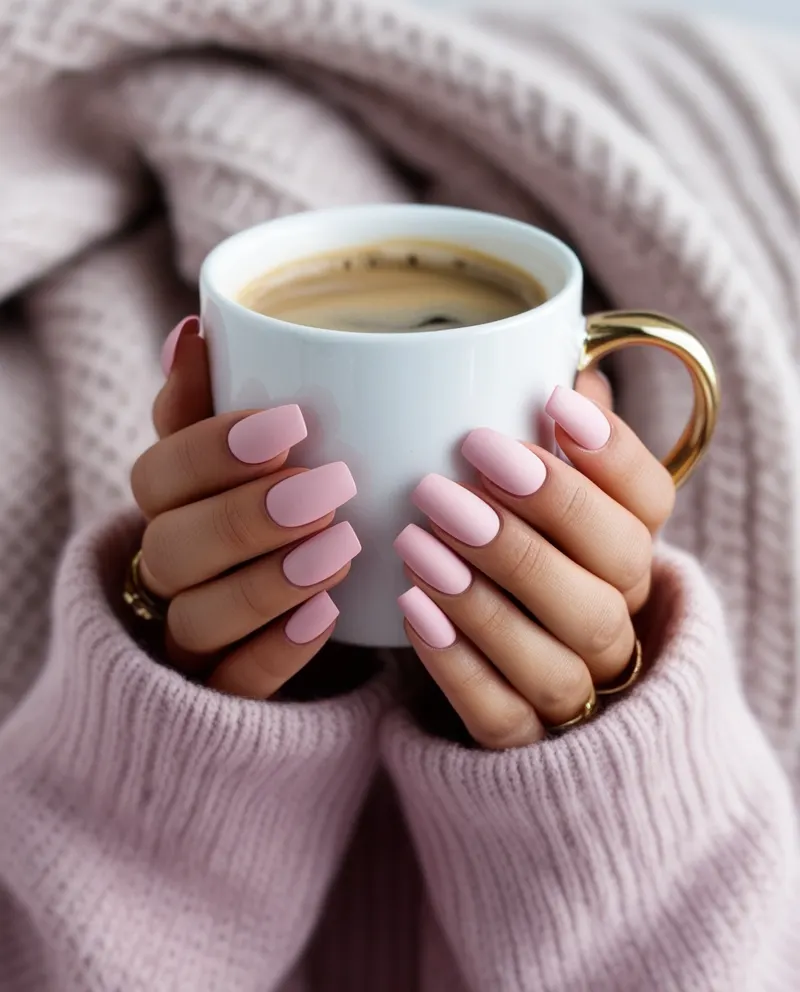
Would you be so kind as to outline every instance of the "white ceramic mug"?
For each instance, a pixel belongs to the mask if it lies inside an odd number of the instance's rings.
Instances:
[[[470,478],[458,448],[469,431],[480,425],[552,447],[553,433],[541,412],[555,385],[571,386],[577,372],[616,348],[629,344],[656,344],[678,355],[688,365],[695,387],[695,408],[685,432],[666,462],[678,484],[687,476],[707,445],[715,423],[718,395],[713,363],[698,339],[672,320],[652,314],[612,313],[585,318],[582,313],[582,271],[576,256],[565,244],[545,232],[512,219],[454,208],[405,204],[356,206],[293,215],[256,226],[230,237],[211,252],[203,265],[200,279],[202,324],[210,351],[214,400],[217,412],[298,403],[307,419],[309,437],[292,452],[291,464],[314,466],[341,459],[350,465],[359,493],[337,516],[351,521],[363,546],[346,581],[333,592],[341,613],[336,630],[336,640],[360,645],[393,647],[408,644],[396,599],[409,585],[391,543],[405,525],[418,518],[409,494],[424,475],[434,472],[461,479]],[[356,333],[299,326],[248,310],[236,301],[237,295],[256,275],[310,255],[392,239],[421,239],[462,245],[513,264],[535,277],[547,292],[548,300],[534,309],[496,322],[464,328],[404,333]]]

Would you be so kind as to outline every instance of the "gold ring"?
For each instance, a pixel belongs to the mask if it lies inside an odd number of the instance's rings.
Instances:
[[[165,620],[168,605],[166,601],[160,600],[145,589],[140,576],[140,565],[142,553],[141,548],[132,558],[126,575],[123,593],[123,600],[140,620],[161,622]]]
[[[597,693],[594,686],[592,686],[591,692],[587,700],[577,715],[571,719],[561,724],[547,727],[547,732],[552,735],[558,735],[590,720],[595,714],[597,707]]]
[[[621,677],[621,681],[615,684],[608,686],[596,687],[596,692],[598,696],[610,696],[618,694],[627,690],[638,680],[642,672],[643,666],[643,653],[641,641],[636,637],[633,654],[626,668]]]

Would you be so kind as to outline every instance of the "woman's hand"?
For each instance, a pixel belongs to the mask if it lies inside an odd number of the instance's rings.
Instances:
[[[207,356],[197,317],[184,320],[167,339],[162,359],[168,379],[154,406],[154,423],[161,439],[138,459],[131,474],[134,497],[148,522],[143,536],[140,576],[149,593],[169,601],[166,622],[166,648],[172,664],[189,675],[204,677],[213,688],[245,697],[268,698],[318,653],[333,631],[338,611],[326,591],[342,581],[361,546],[348,522],[332,525],[335,510],[355,495],[356,487],[347,466],[340,462],[309,470],[284,467],[290,449],[307,435],[301,410],[294,405],[212,416]]]
[[[646,602],[650,589],[652,535],[665,523],[673,509],[675,490],[668,472],[610,408],[611,395],[604,378],[592,372],[581,375],[577,391],[556,389],[546,408],[556,423],[556,439],[573,466],[544,450],[483,429],[471,432],[461,451],[480,473],[481,487],[467,488],[440,476],[427,476],[416,489],[412,501],[430,518],[435,536],[412,524],[401,533],[395,545],[415,586],[400,598],[408,635],[420,658],[478,743],[495,750],[529,744],[582,712],[595,686],[613,685],[625,673],[634,655],[636,640],[631,618]]]

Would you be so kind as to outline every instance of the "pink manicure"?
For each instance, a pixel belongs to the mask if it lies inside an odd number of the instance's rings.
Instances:
[[[339,610],[327,592],[322,591],[308,600],[295,611],[285,624],[284,633],[288,640],[297,645],[302,645],[312,642],[330,628],[339,615]]]
[[[398,598],[400,608],[408,622],[418,635],[433,649],[444,649],[449,647],[455,642],[457,635],[456,630],[444,612],[418,587],[413,587]]]
[[[406,564],[424,581],[439,591],[449,595],[456,595],[466,591],[472,580],[472,573],[465,563],[453,552],[433,535],[414,524],[410,524],[399,534],[394,543],[394,548]]]
[[[164,341],[161,353],[161,365],[164,376],[168,377],[173,366],[179,340],[185,334],[198,334],[200,330],[199,316],[191,315],[186,317],[175,326]]]
[[[355,496],[357,491],[352,475],[344,462],[334,462],[290,477],[278,483],[267,493],[266,508],[273,521],[283,527],[295,527],[305,525],[321,518],[347,502]]]
[[[347,522],[341,522],[306,540],[287,555],[283,562],[283,572],[287,579],[296,586],[307,587],[321,582],[335,574],[356,556],[361,550],[361,545],[351,525]]]
[[[595,451],[604,447],[611,435],[611,425],[599,407],[576,391],[557,386],[551,395],[545,407],[547,413],[572,439],[579,446],[590,451]]]
[[[521,443],[496,431],[486,428],[478,428],[470,433],[464,442],[461,449],[463,455],[474,467],[493,483],[510,494],[519,497],[532,495],[542,486],[546,478],[546,467],[541,458]]]
[[[493,509],[471,491],[440,475],[429,474],[418,485],[412,495],[412,502],[436,524],[456,539],[470,546],[479,547],[486,545],[496,536],[500,528],[500,519]]]
[[[300,408],[295,403],[254,413],[237,422],[228,433],[228,447],[235,458],[246,464],[260,464],[268,461],[307,438],[307,428]]]

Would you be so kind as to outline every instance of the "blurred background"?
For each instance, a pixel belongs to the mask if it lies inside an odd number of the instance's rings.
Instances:
[[[750,19],[763,25],[767,23],[800,26],[800,0],[629,0],[618,4],[611,0],[576,0],[559,3],[545,0],[490,0],[489,5],[512,7],[520,9],[534,9],[538,7],[557,7],[562,10],[566,7],[585,5],[596,10],[603,5],[648,10],[685,10],[732,15]],[[479,0],[424,0],[424,4],[442,8],[465,9],[478,5]]]

